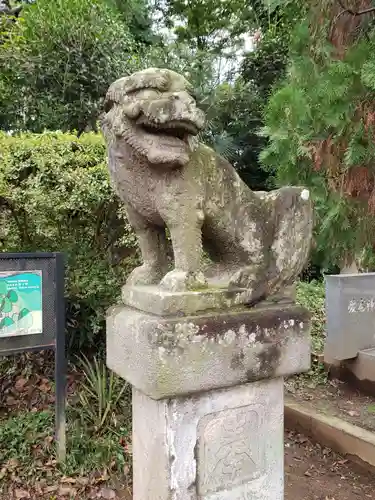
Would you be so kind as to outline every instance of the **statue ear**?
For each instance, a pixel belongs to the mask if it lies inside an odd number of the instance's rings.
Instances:
[[[114,101],[108,97],[106,97],[104,101],[103,108],[104,112],[107,113],[111,110],[114,104]]]

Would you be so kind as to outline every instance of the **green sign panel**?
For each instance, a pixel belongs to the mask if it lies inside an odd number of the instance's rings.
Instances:
[[[39,334],[43,333],[42,292],[42,271],[11,271],[9,272],[0,272],[0,337],[18,336],[22,335]]]

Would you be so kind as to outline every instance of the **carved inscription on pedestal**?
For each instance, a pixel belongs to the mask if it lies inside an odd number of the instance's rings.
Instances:
[[[203,417],[200,421],[198,427],[198,454],[197,458],[198,480],[198,495],[204,495],[210,493],[233,488],[234,486],[246,483],[258,477],[264,473],[264,452],[262,445],[263,412],[261,407],[252,405],[238,408],[225,410]]]

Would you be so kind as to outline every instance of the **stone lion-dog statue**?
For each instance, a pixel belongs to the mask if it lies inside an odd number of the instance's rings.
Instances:
[[[197,139],[205,124],[205,114],[197,106],[192,86],[184,77],[168,69],[150,68],[119,79],[110,86],[106,96],[101,121],[101,128],[107,144],[110,175],[116,192],[125,205],[129,221],[137,235],[144,263],[130,274],[126,285],[155,285],[172,292],[195,291],[209,287],[207,277],[212,273],[226,283],[228,290],[247,290],[250,303],[254,303],[280,291],[295,280],[301,272],[308,258],[312,239],[312,207],[308,190],[301,187],[285,187],[269,192],[253,192],[241,179],[231,164]],[[168,272],[166,228],[168,229],[173,249],[174,269]],[[202,261],[203,249],[207,251],[213,266],[203,272]]]

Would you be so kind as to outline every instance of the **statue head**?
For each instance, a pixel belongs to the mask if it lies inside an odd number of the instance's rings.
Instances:
[[[191,151],[195,148],[197,143],[196,136],[204,127],[205,117],[203,111],[197,107],[192,86],[184,77],[170,70],[154,68],[150,68],[117,80],[111,85],[106,95],[101,123],[103,132],[107,140],[113,138],[122,139],[140,155],[146,158],[149,163],[157,165],[177,166],[184,166],[189,160]]]

